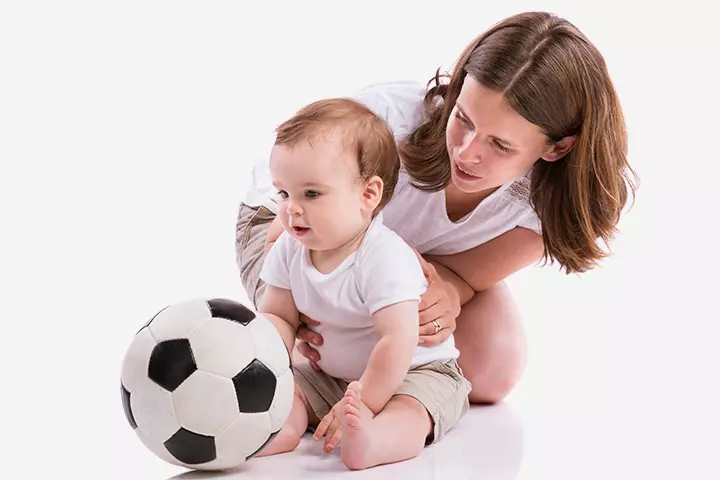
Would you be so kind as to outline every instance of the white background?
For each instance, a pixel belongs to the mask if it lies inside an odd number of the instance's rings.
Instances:
[[[305,103],[322,97],[348,94],[371,82],[409,79],[426,82],[438,67],[446,71],[469,40],[502,18],[524,10],[548,10],[568,18],[589,36],[605,57],[627,117],[631,161],[642,180],[635,205],[623,218],[612,255],[598,271],[568,278],[554,267],[526,269],[508,280],[523,314],[530,347],[527,374],[505,403],[522,435],[520,452],[502,478],[718,478],[720,446],[718,263],[718,97],[720,48],[713,14],[699,2],[506,2],[452,1],[432,2],[205,2],[129,0],[120,2],[3,2],[0,7],[0,258],[2,341],[2,465],[9,478],[39,478],[42,473],[81,478],[165,478],[184,471],[164,464],[141,446],[125,422],[119,396],[119,370],[123,355],[136,330],[161,306],[187,297],[214,296],[244,299],[234,258],[234,220],[254,162],[267,154],[273,127]],[[501,426],[492,437],[480,425],[462,440],[466,454],[445,456],[445,462],[468,462],[507,433]],[[515,455],[500,449],[493,459]],[[487,470],[484,478],[500,478]]]

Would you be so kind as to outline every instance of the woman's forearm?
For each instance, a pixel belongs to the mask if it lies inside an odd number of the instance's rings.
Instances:
[[[436,260],[428,259],[428,262],[434,266],[439,275],[444,281],[449,283],[457,292],[459,297],[460,305],[463,306],[473,298],[475,291],[460,277],[441,263]]]
[[[534,232],[519,226],[481,245],[460,253],[438,256],[427,256],[425,260],[441,264],[461,279],[475,292],[483,291],[491,287],[520,270],[540,260],[543,255],[543,241],[541,236]]]

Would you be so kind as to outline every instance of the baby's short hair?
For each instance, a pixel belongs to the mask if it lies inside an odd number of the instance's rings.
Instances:
[[[324,135],[328,136],[340,129],[344,144],[344,148],[356,158],[361,178],[367,180],[376,175],[382,179],[384,186],[381,200],[374,213],[379,212],[391,199],[398,180],[400,161],[396,143],[392,132],[386,122],[372,111],[360,103],[347,98],[331,98],[317,101],[305,106],[294,115],[277,127],[275,144],[292,147],[300,142],[316,140]]]

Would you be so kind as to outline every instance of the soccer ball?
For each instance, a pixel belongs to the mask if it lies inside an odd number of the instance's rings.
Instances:
[[[191,299],[165,307],[137,332],[126,353],[121,369],[121,398],[127,420],[143,444],[156,455],[169,463],[197,470],[222,470],[237,466],[259,453],[278,433],[289,415],[294,396],[294,382],[289,353],[274,325],[264,316],[258,315],[240,303],[225,299]]]

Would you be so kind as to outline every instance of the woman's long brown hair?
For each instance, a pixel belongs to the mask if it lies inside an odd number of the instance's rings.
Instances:
[[[573,149],[563,158],[553,162],[538,160],[531,171],[530,202],[541,221],[545,262],[556,262],[568,273],[584,272],[594,267],[608,255],[598,243],[601,239],[607,247],[617,232],[617,224],[630,192],[635,195],[637,177],[627,162],[628,143],[625,123],[620,104],[602,55],[578,29],[566,20],[544,12],[528,12],[511,17],[497,24],[468,45],[457,61],[454,74],[436,74],[425,97],[426,120],[399,146],[404,165],[415,187],[427,191],[439,191],[450,183],[450,166],[445,135],[447,122],[462,87],[465,75],[470,75],[483,86],[503,93],[509,104],[524,118],[540,127],[551,143],[568,136],[577,136]]]

